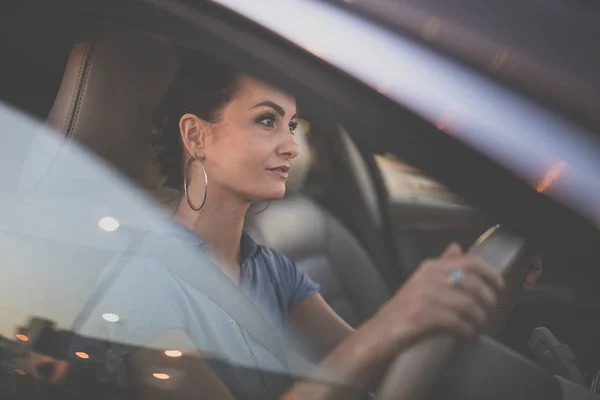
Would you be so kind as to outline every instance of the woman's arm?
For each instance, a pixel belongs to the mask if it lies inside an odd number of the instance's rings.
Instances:
[[[323,361],[313,375],[319,377],[325,376],[323,371],[335,369],[339,377],[353,377],[353,386],[363,388],[379,381],[386,367],[391,360],[386,357],[381,359],[369,358],[381,352],[375,347],[371,347],[373,342],[371,338],[379,333],[373,331],[370,326],[360,329],[357,335],[353,335],[356,331],[335,312],[324,299],[321,294],[317,293],[298,304],[290,311],[290,321],[294,338],[301,346],[305,350],[309,352],[311,360],[317,363]],[[297,384],[296,390],[301,389],[304,393],[299,398],[319,398],[334,388],[311,384]],[[363,365],[371,366],[368,371],[364,371]],[[350,394],[345,394],[343,398],[350,398]]]
[[[316,339],[318,346],[324,348],[331,345],[337,338],[342,340],[306,380],[298,383],[284,396],[285,400],[347,398],[360,391],[342,392],[343,388],[352,388],[366,390],[377,385],[384,371],[397,354],[419,338],[434,331],[445,330],[471,339],[484,330],[495,309],[498,297],[504,286],[500,273],[476,258],[464,255],[458,246],[454,245],[448,248],[440,258],[424,262],[405,284],[376,314],[356,331],[348,334],[333,311],[320,306],[320,298],[300,306],[305,308],[294,310],[294,324],[308,324],[298,329],[307,333],[308,338],[325,334],[326,339]],[[449,285],[448,276],[458,268],[464,272],[464,280],[458,285]],[[311,304],[320,318],[314,319],[309,317]],[[337,384],[322,384],[323,378]],[[332,327],[333,333],[325,332]]]
[[[369,360],[369,354],[373,355],[378,353],[377,349],[369,347],[371,333],[369,329],[359,329],[359,333],[347,323],[329,306],[321,295],[317,293],[295,306],[290,313],[290,321],[294,338],[310,355],[313,362],[322,362],[313,374],[318,379],[323,377],[332,369],[336,370],[337,381],[343,381],[342,377],[360,377],[360,382],[354,381],[352,385],[359,388],[366,387],[369,383],[377,381],[384,371],[387,364],[386,360],[382,360],[377,367],[375,360]],[[299,383],[294,386],[293,399],[316,398],[328,398],[328,394],[336,393],[336,397],[342,397],[340,393],[331,386],[308,383]],[[370,365],[374,367],[366,374],[361,365]],[[344,393],[343,398],[351,398],[350,393]]]
[[[345,339],[351,335],[355,330],[347,323],[329,306],[320,293],[316,293],[293,307],[290,311],[290,322],[294,339],[299,343],[302,349],[308,351],[312,361],[319,362]]]

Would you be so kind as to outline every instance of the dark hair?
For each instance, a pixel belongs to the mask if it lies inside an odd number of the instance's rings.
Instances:
[[[160,101],[151,119],[152,129],[152,139],[161,173],[167,177],[166,184],[177,189],[182,189],[183,183],[183,146],[179,130],[179,121],[184,114],[191,113],[204,120],[213,123],[219,120],[222,110],[231,100],[237,88],[237,74],[224,65],[206,58],[194,57],[187,57],[182,59],[181,67],[171,84],[167,93]]]

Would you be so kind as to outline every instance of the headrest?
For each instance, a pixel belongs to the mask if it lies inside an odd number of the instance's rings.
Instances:
[[[162,203],[173,205],[173,201],[179,198],[180,192],[164,186],[166,179],[160,172],[151,143],[151,131],[150,118],[157,104],[166,92],[179,66],[177,51],[165,39],[145,33],[117,27],[111,27],[105,30],[82,35],[72,50],[57,97],[47,120],[48,124],[62,133],[65,139],[74,140],[106,160],[124,174],[152,193]],[[293,161],[287,190],[294,192],[300,189],[309,167],[310,157],[305,135],[309,123],[300,123],[296,137],[302,153]]]
[[[125,175],[131,178],[147,189],[157,189],[162,187],[165,180],[154,160],[154,153],[150,139],[150,117],[158,101],[164,94],[179,65],[175,49],[162,39],[148,34],[116,28],[100,32],[88,33],[82,36],[75,45],[69,58],[59,91],[47,121],[49,125],[61,132],[66,139],[73,139],[108,161]]]

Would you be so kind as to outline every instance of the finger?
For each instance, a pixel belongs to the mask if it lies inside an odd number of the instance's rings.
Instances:
[[[492,288],[497,294],[501,294],[505,289],[505,283],[501,273],[498,269],[494,268],[485,262],[481,258],[474,256],[467,256],[456,262],[461,263],[457,266],[463,268],[467,273],[471,273],[477,275],[486,282],[488,286]]]
[[[445,309],[447,313],[456,315],[466,323],[471,325],[478,331],[486,327],[489,319],[489,313],[482,307],[471,297],[460,290],[449,288],[439,299],[442,303],[438,308]]]
[[[439,258],[456,258],[462,256],[463,254],[461,247],[456,243],[451,243],[442,253]]]
[[[533,268],[541,270],[542,269],[543,259],[543,252],[540,250],[535,253],[533,257]]]
[[[494,313],[498,300],[498,295],[489,287],[485,281],[475,274],[466,274],[464,281],[458,288],[468,295],[470,297],[476,301],[478,305],[489,313]]]
[[[524,283],[524,289],[527,290],[531,290],[536,284],[541,275],[541,271],[530,271],[526,276]]]
[[[543,269],[542,270],[542,265],[538,263],[535,263],[531,265],[530,272],[539,272],[537,273],[541,274]]]
[[[431,318],[433,321],[433,328],[436,329],[446,330],[452,333],[465,338],[470,339],[475,337],[479,330],[472,322],[463,318],[458,314],[453,312],[447,312],[449,311],[438,306],[431,314]]]

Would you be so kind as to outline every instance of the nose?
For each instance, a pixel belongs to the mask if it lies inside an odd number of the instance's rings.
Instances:
[[[293,135],[288,133],[285,138],[278,147],[278,155],[282,156],[288,159],[293,159],[299,155],[300,149],[298,145],[295,140]]]

